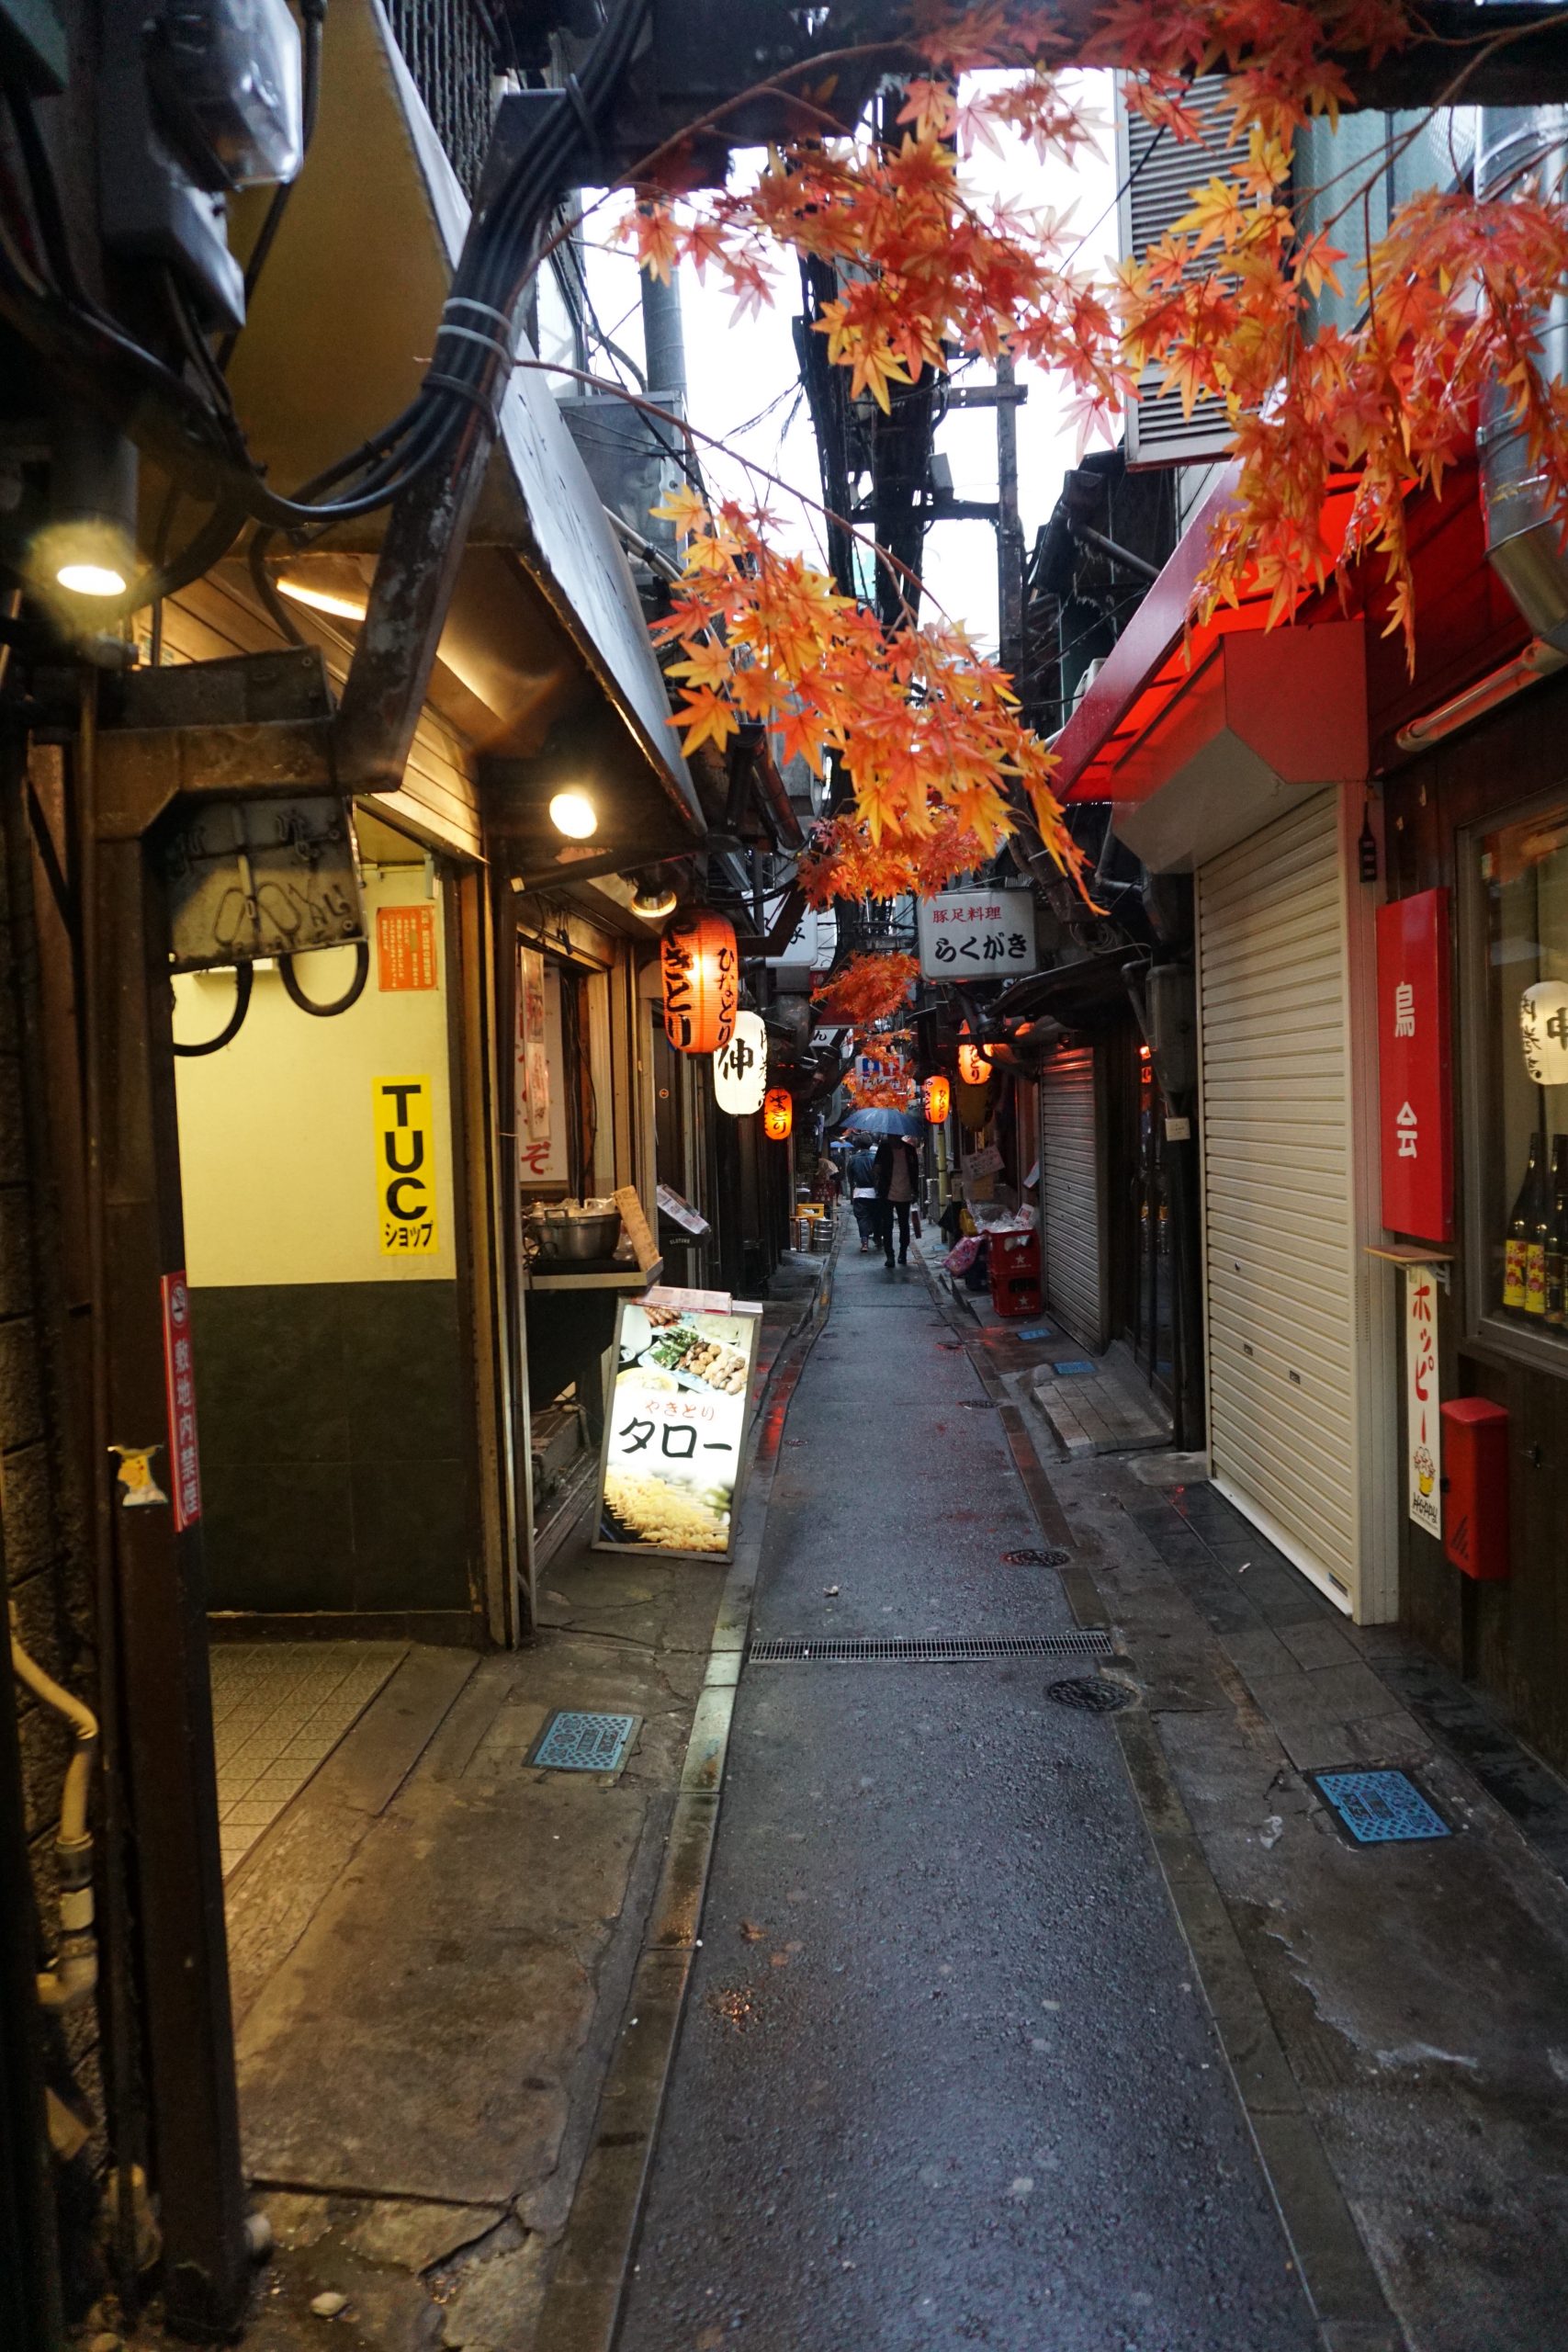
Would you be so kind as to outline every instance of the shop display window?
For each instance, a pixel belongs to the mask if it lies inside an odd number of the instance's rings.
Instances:
[[[1466,1114],[1470,1148],[1472,1304],[1478,1327],[1559,1355],[1568,1370],[1568,794],[1470,838],[1474,934],[1468,959],[1468,1042],[1472,1082]]]

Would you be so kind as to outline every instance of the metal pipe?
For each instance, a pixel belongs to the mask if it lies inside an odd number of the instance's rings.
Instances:
[[[1399,729],[1395,740],[1400,751],[1421,751],[1511,699],[1516,694],[1568,665],[1568,654],[1539,637],[1519,655],[1449,700]]]
[[[53,1966],[37,1976],[38,1996],[42,2007],[59,2014],[78,2007],[95,1993],[99,1976],[92,1877],[93,1839],[87,1826],[87,1806],[100,1729],[93,1711],[57,1682],[29,1656],[18,1637],[15,1604],[10,1608],[10,1642],[13,1670],[18,1680],[42,1703],[62,1716],[72,1728],[73,1746],[65,1778],[55,1849],[60,1887],[61,1939]]]

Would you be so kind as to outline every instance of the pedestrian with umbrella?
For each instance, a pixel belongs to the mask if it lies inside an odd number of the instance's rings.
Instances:
[[[911,1218],[918,1198],[921,1167],[920,1148],[917,1141],[901,1131],[886,1136],[877,1148],[874,1163],[879,1227],[887,1270],[894,1269],[893,1232],[897,1218],[899,1239],[898,1264],[908,1265]],[[905,1119],[899,1114],[901,1130]]]

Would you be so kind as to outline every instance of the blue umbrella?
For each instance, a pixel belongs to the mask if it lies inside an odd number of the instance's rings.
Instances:
[[[899,1136],[918,1134],[919,1112],[887,1106],[877,1106],[852,1112],[845,1122],[847,1132],[877,1136]]]

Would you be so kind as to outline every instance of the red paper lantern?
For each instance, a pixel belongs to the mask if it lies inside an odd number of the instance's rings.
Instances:
[[[988,1057],[977,1045],[966,1040],[959,1043],[957,1052],[958,1076],[966,1085],[983,1086],[987,1082],[992,1071],[992,1065]]]
[[[671,918],[662,935],[660,948],[663,1012],[667,1038],[677,1050],[692,1055],[711,1054],[728,1044],[733,1032],[739,992],[739,960],[734,927],[723,917],[706,910],[682,910]]]
[[[938,1074],[927,1079],[923,1087],[925,1115],[928,1122],[935,1126],[945,1123],[949,1115],[951,1105],[951,1088],[948,1079],[943,1075]]]
[[[764,1134],[770,1140],[785,1141],[791,1135],[793,1124],[793,1101],[787,1088],[768,1089],[764,1098],[762,1116]]]

